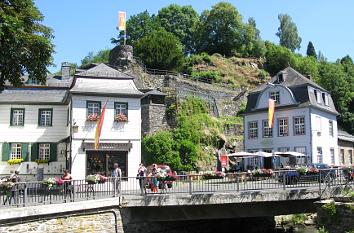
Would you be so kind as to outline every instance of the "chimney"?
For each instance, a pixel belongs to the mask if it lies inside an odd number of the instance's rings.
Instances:
[[[61,65],[61,72],[62,80],[68,79],[70,78],[70,74],[71,64],[68,62],[63,62]]]

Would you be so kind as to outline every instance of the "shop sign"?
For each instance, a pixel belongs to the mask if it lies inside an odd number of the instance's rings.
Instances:
[[[98,151],[130,151],[130,150],[132,147],[132,143],[99,143]],[[94,147],[95,149],[94,143],[88,142],[83,142],[82,144],[82,148],[85,150],[95,150]]]

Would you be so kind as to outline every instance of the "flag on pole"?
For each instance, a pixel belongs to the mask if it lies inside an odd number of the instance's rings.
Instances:
[[[268,115],[268,126],[269,128],[273,128],[274,120],[274,116],[275,104],[275,100],[273,99],[269,99]]]
[[[99,143],[102,127],[104,119],[104,118],[106,107],[107,102],[106,102],[102,109],[101,114],[96,126],[95,139],[95,149],[98,149],[99,147]]]
[[[126,29],[126,12],[121,11],[120,10],[118,14],[119,18],[119,22],[118,27],[120,31],[125,31]]]

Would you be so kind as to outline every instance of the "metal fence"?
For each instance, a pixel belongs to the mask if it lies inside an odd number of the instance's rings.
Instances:
[[[228,173],[224,176],[210,176],[195,174],[197,175],[180,175],[176,176],[174,181],[162,181],[154,182],[155,177],[127,177],[119,179],[109,178],[106,182],[93,184],[89,183],[85,180],[73,180],[60,185],[56,185],[49,187],[42,182],[18,182],[10,189],[0,191],[1,208],[13,206],[18,207],[36,205],[43,205],[55,203],[61,203],[115,197],[125,197],[143,195],[161,195],[165,194],[176,195],[185,195],[201,193],[215,193],[236,192],[258,190],[269,190],[304,189],[302,188],[317,190],[321,193],[334,187],[343,186],[353,187],[353,181],[342,169],[329,169],[327,170],[321,170],[316,174],[298,176],[296,170],[288,170],[276,171],[271,174],[266,175],[250,173]]]

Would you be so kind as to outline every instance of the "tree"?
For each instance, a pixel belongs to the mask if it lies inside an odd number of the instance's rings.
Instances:
[[[252,17],[248,19],[248,23],[243,26],[243,29],[241,35],[242,41],[243,41],[241,46],[238,50],[238,52],[241,56],[248,57],[261,57],[265,55],[266,50],[264,42],[261,40],[260,36],[260,32],[257,28],[256,25],[256,21]]]
[[[52,64],[52,59],[53,45],[51,41],[52,37],[52,33],[51,29],[41,24],[43,16],[35,6],[33,0],[7,0],[5,1],[0,1],[0,88],[4,85],[6,80],[10,81],[13,85],[18,86],[22,84],[20,77],[25,74],[27,74],[41,83],[46,83],[47,67]]]
[[[346,55],[346,56],[340,59],[340,63],[343,64],[353,64],[353,62],[352,58],[348,55]]]
[[[149,68],[164,69],[178,69],[182,66],[184,60],[183,51],[183,47],[178,38],[171,33],[167,32],[164,30],[160,30],[152,33],[137,41],[135,49],[135,52],[143,61]]]
[[[89,54],[81,60],[81,66],[79,67],[82,67],[89,64],[94,63],[108,63],[110,50],[108,49],[103,49],[105,50],[101,50],[95,54],[93,52],[89,52]]]
[[[311,56],[317,59],[317,55],[313,44],[310,40],[307,47],[307,53],[306,51],[307,56],[311,57],[309,56]]]
[[[280,14],[279,13],[278,18],[280,22],[280,25],[276,34],[280,39],[280,45],[281,45],[291,50],[291,51],[295,51],[295,49],[300,49],[301,41],[301,37],[299,37],[296,24],[292,21],[292,19],[289,15],[285,14]]]
[[[159,10],[157,17],[160,22],[161,26],[168,32],[173,34],[181,41],[184,46],[186,55],[194,52],[193,37],[197,23],[198,23],[199,19],[197,12],[190,6],[180,6],[176,4],[172,4]]]
[[[231,56],[233,52],[238,50],[242,44],[241,35],[243,28],[242,17],[234,6],[230,3],[224,2],[220,2],[213,6],[211,10],[206,10],[202,13],[200,17],[200,21],[197,27],[196,38],[196,44],[197,52],[206,52],[210,54],[217,53],[227,56]]]
[[[265,55],[266,59],[265,66],[266,71],[268,71],[271,75],[275,75],[276,73],[290,65],[292,54],[290,50],[284,47],[276,45],[270,42],[266,42],[266,45],[267,51]]]
[[[144,11],[136,15],[132,15],[127,21],[126,23],[127,37],[127,44],[134,46],[138,40],[157,30],[161,28],[160,24],[155,15],[150,15],[148,11]],[[112,43],[117,44],[122,44],[124,39],[124,32],[120,32],[118,39],[113,38],[111,39]]]

